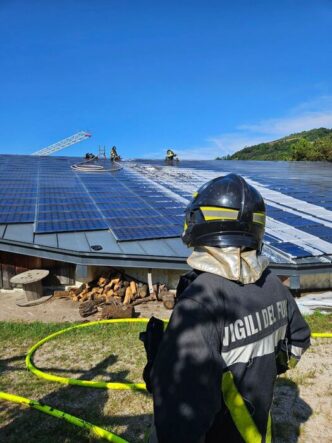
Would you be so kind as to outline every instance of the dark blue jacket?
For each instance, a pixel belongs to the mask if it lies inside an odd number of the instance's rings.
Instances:
[[[271,422],[270,411],[276,374],[283,372],[296,363],[305,349],[310,346],[310,331],[288,289],[267,269],[256,283],[244,285],[213,274],[192,271],[180,280],[177,293],[178,299],[154,362],[151,377],[154,404],[155,424],[159,443],[219,443],[228,442],[269,443],[271,439]]]

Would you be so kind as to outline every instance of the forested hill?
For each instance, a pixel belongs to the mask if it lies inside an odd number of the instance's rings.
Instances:
[[[245,148],[225,157],[218,157],[218,159],[235,160],[299,160],[322,161],[332,161],[332,129],[320,128],[293,134],[274,141],[263,143]]]

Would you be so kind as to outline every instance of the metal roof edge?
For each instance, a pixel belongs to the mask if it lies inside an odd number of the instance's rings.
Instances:
[[[119,267],[149,268],[156,269],[182,270],[187,271],[191,269],[187,263],[185,257],[168,257],[158,256],[126,254],[104,254],[88,252],[82,252],[60,249],[37,245],[32,247],[25,244],[7,240],[0,240],[0,251],[19,254],[65,262],[80,265],[108,266]],[[308,274],[328,273],[332,273],[332,262],[290,263],[278,263],[270,262],[269,268],[278,275],[289,276],[296,276]]]
[[[36,245],[32,247],[25,244],[7,240],[6,241],[0,240],[0,251],[8,252],[54,260],[83,265],[108,266],[122,267],[124,266],[129,267],[163,269],[186,270],[190,269],[186,262],[186,258],[182,257],[169,257],[127,254],[101,254],[89,252],[79,252]]]

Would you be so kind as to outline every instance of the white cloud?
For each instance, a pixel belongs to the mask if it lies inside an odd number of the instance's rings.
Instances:
[[[328,111],[324,112],[308,112],[301,115],[282,118],[263,120],[256,124],[244,125],[239,126],[238,129],[242,131],[246,131],[280,137],[294,133],[321,127],[332,127],[332,111]]]
[[[332,95],[321,95],[319,96],[301,103],[295,107],[293,108],[291,112],[295,115],[308,112],[331,112],[332,108]]]
[[[179,158],[204,160],[213,159],[219,156],[230,154],[247,146],[251,146],[260,143],[274,140],[288,135],[294,133],[321,127],[332,128],[332,96],[325,95],[300,104],[288,112],[287,115],[279,118],[265,119],[261,120],[256,123],[239,125],[234,132],[222,134],[223,135],[209,137],[203,146],[185,147],[176,150]],[[146,154],[145,158],[160,158],[161,154],[160,152]]]
[[[275,137],[281,137],[291,134],[289,133],[299,132],[316,128],[323,127],[332,128],[332,96],[324,95],[300,104],[294,108],[284,117],[262,120],[254,124],[243,124],[238,126],[238,130],[253,133],[267,135]]]

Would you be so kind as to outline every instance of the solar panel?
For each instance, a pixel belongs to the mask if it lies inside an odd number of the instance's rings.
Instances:
[[[321,238],[323,237],[327,237],[332,236],[332,229],[328,227],[321,225],[309,225],[311,226],[306,225],[308,226],[303,226],[301,229],[304,231],[309,233],[310,234],[317,236]]]
[[[107,218],[111,219],[115,218],[126,217],[130,219],[134,219],[138,217],[149,217],[158,216],[160,215],[158,211],[149,208],[147,209],[139,208],[141,209],[123,209],[113,208],[108,205],[104,207],[100,205],[98,205],[102,210],[102,212]]]
[[[232,172],[239,173],[260,186],[260,190],[267,191],[267,214],[278,227],[278,232],[269,227],[264,242],[278,248],[282,253],[291,257],[303,257],[309,254],[304,243],[297,239],[300,234],[311,234],[315,239],[309,249],[324,247],[319,243],[320,239],[331,242],[332,235],[328,217],[322,210],[332,211],[332,199],[330,192],[332,182],[331,165],[324,165],[313,171],[316,166],[303,164],[268,162],[229,162],[225,161],[201,162],[182,162],[174,168],[157,163],[159,169],[141,167],[139,163],[123,169],[115,173],[88,173],[84,174],[73,171],[70,167],[76,159],[53,157],[6,156],[0,155],[0,223],[20,223],[35,222],[35,233],[85,231],[99,229],[111,229],[119,241],[174,237],[179,236],[182,231],[185,207],[192,198],[192,193],[207,181],[217,176]],[[297,230],[293,241],[291,235],[292,229]],[[289,200],[289,196],[296,200]]]
[[[98,219],[91,220],[87,219],[79,219],[81,220],[53,221],[44,221],[37,222],[35,232],[38,233],[64,232],[78,231],[99,230],[107,229],[108,227],[106,223],[102,220]]]
[[[151,239],[159,238],[172,237],[177,237],[181,235],[182,231],[181,227],[175,226],[171,226],[167,227],[146,227],[142,229],[141,227],[135,228],[117,228],[111,229],[116,237],[117,238],[123,240]]]
[[[72,204],[84,204],[87,202],[87,198],[83,196],[76,197],[69,197],[62,195],[57,195],[53,196],[39,196],[38,200],[39,204],[44,205],[58,205],[58,204],[70,206]]]
[[[311,219],[304,218],[285,211],[279,210],[277,211],[267,211],[267,216],[268,216],[278,221],[284,222],[285,223],[293,227],[304,230],[306,229],[304,228],[315,224],[315,222],[310,220]]]
[[[282,242],[284,243],[278,243],[277,248],[288,255],[294,258],[300,258],[307,257],[311,255],[311,253],[302,248],[299,247],[291,243],[287,242]]]
[[[17,212],[14,212],[10,213],[4,213],[0,214],[0,222],[1,224],[20,223],[25,223],[34,222],[34,218],[35,216],[34,212],[27,212],[23,213]]]
[[[25,162],[22,157],[0,156],[0,217],[0,223],[30,223],[34,221],[37,192],[37,179],[34,173],[34,167],[29,168],[31,161]]]
[[[171,225],[177,224],[174,221],[167,218],[155,217],[140,217],[130,218],[120,217],[108,220],[110,225],[112,229],[120,227],[133,227],[137,228],[144,227],[142,228],[148,227],[152,227],[156,226],[162,228],[163,226],[167,227]]]
[[[59,221],[74,220],[82,219],[83,220],[88,219],[92,219],[96,218],[96,216],[95,211],[94,211],[93,211],[71,210],[73,211],[57,211],[43,212],[39,212],[38,217],[38,222],[41,221],[55,221],[55,220]]]
[[[173,236],[179,232],[179,221],[174,219],[171,220],[159,212],[159,207],[176,206],[176,203],[157,188],[143,178],[126,170],[122,170],[116,175],[110,176],[112,179],[108,181],[104,175],[95,174],[92,180],[91,174],[82,176],[81,180],[89,194],[93,199],[100,212],[105,219],[108,225],[119,240],[146,238],[153,238]]]

